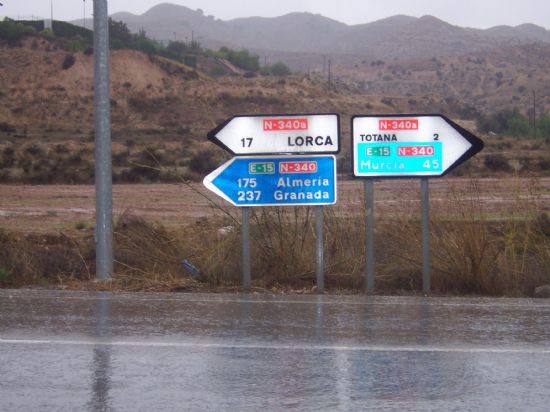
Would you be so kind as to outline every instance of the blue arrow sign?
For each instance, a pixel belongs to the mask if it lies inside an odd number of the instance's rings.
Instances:
[[[204,178],[203,182],[205,186],[235,206],[269,206],[292,205],[319,205],[334,204],[337,198],[336,183],[336,160],[334,156],[276,156],[274,157],[237,157],[230,160]]]

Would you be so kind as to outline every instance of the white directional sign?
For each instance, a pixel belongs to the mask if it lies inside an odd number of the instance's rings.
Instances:
[[[235,155],[278,154],[334,154],[339,152],[339,116],[335,114],[293,114],[291,115],[269,115],[235,116],[227,120],[209,133],[208,138],[216,144]]]
[[[396,177],[419,176],[440,176],[446,173],[478,152],[483,148],[483,142],[472,134],[447,118],[440,115],[376,115],[356,116],[352,117],[352,136],[353,170],[355,177]]]

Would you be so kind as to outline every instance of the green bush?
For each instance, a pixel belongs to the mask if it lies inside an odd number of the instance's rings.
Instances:
[[[116,21],[110,18],[108,22],[109,26],[109,39],[111,48],[118,49],[127,48],[131,48],[134,40],[134,36],[130,31],[125,23],[120,21]]]
[[[508,120],[507,125],[506,134],[516,137],[525,137],[529,136],[531,127],[530,126],[527,118],[521,115],[516,115],[512,117]]]
[[[217,54],[218,57],[224,58],[228,60],[240,69],[252,72],[258,72],[260,68],[259,60],[259,56],[251,53],[247,50],[242,50],[238,51],[232,50],[226,47],[222,47]]]
[[[86,52],[90,47],[90,46],[85,40],[78,38],[76,38],[69,41],[66,48],[70,51],[73,52]]]
[[[91,46],[93,42],[93,33],[91,30],[78,26],[72,24],[67,22],[54,20],[52,24],[53,30],[56,37],[61,37],[69,39],[73,39],[78,38],[83,42],[87,44],[87,46]]]
[[[4,40],[11,46],[17,45],[20,40],[27,36],[35,34],[36,30],[33,28],[20,23],[14,21],[8,18],[5,18],[4,21],[0,22],[0,39]]]
[[[529,118],[515,109],[513,110],[506,109],[489,115],[480,115],[477,120],[477,126],[479,131],[485,133],[493,132],[493,133],[509,135],[516,137],[527,137],[533,134],[533,128]],[[548,119],[548,124],[545,115],[541,115],[537,120],[537,129],[549,127],[548,131],[550,132],[550,119]]]
[[[170,41],[168,45],[165,49],[160,51],[160,54],[166,57],[182,62],[187,65],[192,67],[196,67],[196,56],[203,53],[203,52],[200,46],[197,42],[193,42],[189,44],[179,41]]]
[[[263,75],[284,76],[288,76],[292,73],[290,68],[284,63],[280,61],[270,66],[263,66],[260,72]]]
[[[213,76],[221,76],[225,75],[227,71],[222,67],[220,66],[215,66],[210,70],[210,74]]]
[[[7,282],[9,280],[11,273],[6,269],[2,267],[0,267],[0,284]]]
[[[546,113],[542,113],[536,120],[537,133],[537,137],[550,138],[550,116]]]

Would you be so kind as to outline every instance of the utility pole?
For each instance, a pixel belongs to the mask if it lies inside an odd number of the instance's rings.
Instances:
[[[86,17],[85,4],[85,0],[83,0],[83,28],[86,29]]]
[[[96,278],[101,281],[110,280],[114,270],[113,243],[112,196],[112,161],[110,105],[109,88],[110,83],[109,76],[109,34],[107,0],[94,0],[94,98],[95,130],[95,181],[96,203],[96,225],[95,232],[96,254]]]
[[[51,14],[50,25],[51,23],[51,27],[52,33],[54,29],[53,26],[54,17],[53,14],[53,0],[50,0],[50,5],[51,11],[50,9]]]
[[[331,84],[331,60],[329,57],[328,62],[328,83],[330,87]]]

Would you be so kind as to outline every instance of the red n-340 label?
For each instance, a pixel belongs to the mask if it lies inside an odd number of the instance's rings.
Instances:
[[[398,156],[434,156],[435,152],[434,146],[402,146],[398,148]]]
[[[316,173],[318,168],[317,165],[317,161],[287,161],[279,163],[279,173]]]
[[[308,118],[283,118],[281,119],[263,119],[263,131],[299,131],[308,129]]]
[[[379,119],[379,130],[395,131],[404,130],[418,130],[418,119]]]

